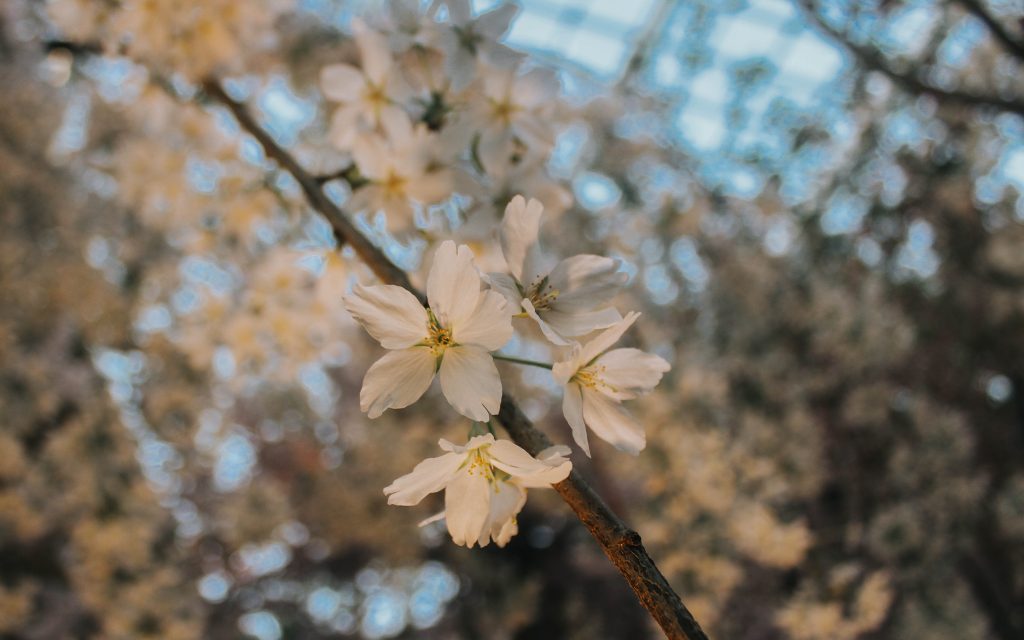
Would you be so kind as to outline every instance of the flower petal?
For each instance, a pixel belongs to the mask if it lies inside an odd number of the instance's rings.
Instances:
[[[478,542],[482,548],[492,539],[500,547],[504,547],[518,531],[517,521],[516,517],[525,504],[527,496],[525,490],[513,483],[507,482],[495,482],[490,485],[490,500],[488,518],[481,532]]]
[[[347,310],[385,349],[404,349],[424,340],[428,333],[428,316],[426,311],[414,295],[402,287],[391,285],[378,285],[364,286],[356,283],[351,294],[344,297],[344,303]]]
[[[472,346],[457,346],[446,349],[442,359],[440,370],[440,380],[443,393],[450,403],[459,413],[479,422],[486,422],[491,415],[499,411],[501,396],[501,380],[492,358],[483,348]]]
[[[352,24],[360,54],[360,61],[366,77],[375,85],[380,86],[386,81],[393,62],[391,51],[386,39],[380,34],[368,27],[360,20],[355,20]]]
[[[532,273],[539,261],[538,235],[543,206],[538,200],[531,199],[527,202],[523,196],[517,195],[507,205],[501,226],[500,235],[502,251],[511,274],[524,286],[529,285],[538,274]]]
[[[513,331],[510,306],[504,296],[494,291],[483,291],[476,308],[471,315],[459,324],[452,326],[452,338],[456,343],[464,345],[477,345],[489,351],[497,350],[506,344],[512,336]]]
[[[544,460],[539,460],[509,440],[499,440],[490,447],[488,452],[493,466],[498,468],[512,476],[517,484],[526,487],[547,487],[566,478],[570,472],[572,467],[571,462],[557,455],[550,455]]]
[[[584,311],[603,306],[614,297],[626,282],[628,276],[619,270],[620,262],[614,259],[595,255],[583,254],[564,259],[551,271],[549,278],[550,285],[560,293],[551,307],[560,311]]]
[[[591,456],[586,425],[584,420],[582,390],[581,386],[575,383],[569,383],[564,386],[563,393],[563,414],[571,429],[574,440],[583,452],[589,457]]]
[[[387,409],[406,407],[420,398],[430,385],[435,373],[436,357],[427,347],[413,347],[408,349],[389,352],[370,367],[366,374],[360,394],[360,407],[371,419],[378,417]]]
[[[473,263],[473,254],[466,245],[457,245],[449,240],[442,243],[435,253],[427,283],[427,295],[431,309],[444,327],[451,328],[460,324],[473,313],[477,306],[481,291],[481,279]]]
[[[618,311],[610,306],[600,310],[565,313],[552,308],[542,312],[542,317],[552,330],[565,337],[578,337],[599,329],[607,328],[621,321],[622,317]]]
[[[465,459],[465,455],[461,455],[457,453],[448,453],[441,456],[426,459],[417,464],[413,471],[397,479],[384,489],[384,494],[388,496],[388,505],[411,506],[419,503],[426,495],[439,491],[447,485]]]
[[[345,103],[354,101],[361,95],[365,86],[365,79],[363,73],[358,69],[346,64],[335,64],[324,67],[320,73],[320,86],[325,96],[331,100]]]
[[[646,437],[643,429],[618,403],[599,392],[585,388],[582,393],[583,399],[583,416],[587,426],[600,438],[611,444],[618,449],[636,456],[646,446]]]
[[[456,544],[472,547],[478,540],[489,515],[490,488],[487,478],[482,474],[472,474],[465,469],[456,474],[446,487],[445,496],[445,515],[449,533]]]
[[[493,10],[483,14],[477,19],[473,29],[475,33],[482,36],[487,40],[497,40],[501,38],[509,28],[511,22],[521,9],[515,3],[504,3]]]
[[[554,344],[560,346],[570,346],[572,342],[562,336],[539,315],[530,299],[524,298],[521,302],[521,307],[531,319],[533,319],[545,337]]]
[[[490,285],[491,289],[500,293],[504,296],[509,303],[512,311],[515,312],[519,309],[521,303],[522,297],[516,285],[514,278],[508,274],[496,273],[488,273],[485,278],[486,282]]]
[[[642,314],[635,312],[629,312],[622,321],[604,330],[594,338],[583,345],[582,349],[579,355],[579,362],[584,366],[609,349],[635,322]]]
[[[670,364],[661,357],[632,348],[622,348],[609,351],[599,357],[595,364],[600,366],[600,379],[607,385],[598,385],[598,389],[606,395],[617,400],[631,399],[650,391],[658,384],[663,374],[671,368]]]

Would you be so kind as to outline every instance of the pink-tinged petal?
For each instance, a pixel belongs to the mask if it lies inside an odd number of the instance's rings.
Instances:
[[[463,469],[448,483],[445,493],[445,514],[448,530],[454,542],[459,545],[472,547],[477,542],[489,516],[490,489],[488,479],[481,473],[470,473],[468,469]]]
[[[617,402],[594,390],[584,389],[582,394],[583,398],[583,415],[585,423],[598,437],[624,452],[636,455],[646,446],[646,439],[644,430]]]
[[[510,306],[505,298],[500,293],[493,291],[484,291],[481,295],[477,306],[473,313],[460,324],[452,326],[452,337],[455,342],[461,345],[474,345],[479,346],[489,351],[494,351],[504,346],[512,336],[513,331]]]
[[[413,124],[407,114],[400,109],[396,108],[382,110],[380,120],[381,125],[384,132],[389,143],[392,148],[400,148],[409,144],[413,137]]]
[[[386,410],[406,407],[419,399],[429,387],[435,373],[436,357],[427,347],[414,347],[409,349],[389,352],[370,367],[366,374],[360,394],[360,407],[371,419],[378,417]]]
[[[530,455],[524,450],[508,440],[499,440],[488,450],[492,465],[504,471],[514,478],[514,482],[524,487],[548,487],[552,484],[562,481],[569,475],[572,467],[571,462],[557,455],[548,455],[544,461]]]
[[[562,336],[569,337],[576,337],[588,334],[596,330],[606,328],[622,321],[622,316],[616,309],[609,307],[602,309],[583,312],[561,312],[554,309],[545,310],[541,316],[555,332]]]
[[[435,253],[427,283],[427,295],[431,309],[442,325],[448,329],[459,325],[474,312],[477,306],[481,293],[481,279],[473,263],[473,254],[466,245],[457,246],[450,240],[442,243]]]
[[[661,357],[632,348],[622,348],[609,351],[599,357],[595,362],[602,385],[598,385],[597,389],[612,398],[618,400],[631,399],[651,391],[660,381],[664,373],[670,370],[671,365]]]
[[[579,360],[582,366],[587,365],[617,342],[621,337],[635,322],[639,318],[641,314],[636,312],[629,312],[622,321],[606,329],[589,341],[583,345],[582,349],[579,355]]]
[[[501,380],[492,358],[486,351],[478,347],[468,346],[446,348],[440,368],[440,379],[442,391],[449,402],[459,413],[475,421],[484,422],[499,411],[501,395]]]
[[[604,306],[620,291],[628,276],[618,270],[620,265],[618,260],[601,256],[584,254],[564,259],[550,272],[549,283],[559,294],[552,306],[553,309],[564,312],[581,312]]]
[[[360,70],[346,64],[337,64],[324,67],[320,73],[320,86],[325,96],[331,100],[344,103],[352,102],[362,95],[366,84],[364,76]]]
[[[351,150],[360,130],[359,122],[361,117],[361,112],[359,108],[351,105],[345,105],[335,110],[331,118],[328,131],[328,141],[336,148],[343,151]]]
[[[353,158],[359,169],[360,175],[372,181],[382,181],[390,177],[393,165],[391,157],[391,152],[384,141],[377,134],[357,136],[353,139],[352,146]]]
[[[388,498],[388,505],[411,506],[417,504],[427,495],[442,490],[454,476],[459,467],[465,459],[465,455],[454,453],[448,453],[442,456],[426,459],[416,465],[412,472],[397,479],[384,489],[384,493]]]
[[[428,316],[426,311],[414,295],[402,287],[391,285],[378,285],[364,286],[356,283],[351,294],[344,296],[344,304],[349,313],[386,349],[405,349],[426,339],[428,332]]]
[[[454,178],[450,169],[438,169],[409,180],[406,187],[408,195],[422,204],[435,204],[443,202],[452,196]]]
[[[563,389],[563,414],[572,431],[573,439],[584,453],[589,457],[591,456],[583,410],[583,400],[581,386],[575,383],[567,383]]]
[[[540,218],[543,212],[543,207],[539,201],[532,199],[526,201],[522,195],[517,195],[507,204],[500,231],[501,247],[510,272],[522,285],[527,286],[531,284],[530,279],[536,276],[529,271],[538,260],[530,254],[539,252],[538,241]]]

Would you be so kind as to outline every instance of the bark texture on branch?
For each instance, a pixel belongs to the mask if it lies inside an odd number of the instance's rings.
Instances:
[[[624,523],[577,472],[573,471],[568,478],[553,486],[594,537],[606,555],[624,577],[640,601],[668,637],[673,640],[706,640],[707,636],[647,553],[638,534]],[[274,141],[242,104],[232,99],[216,79],[207,79],[202,86],[207,95],[230,110],[243,129],[257,140],[267,154],[296,179],[312,207],[327,219],[340,243],[347,243],[382,282],[405,287],[425,303],[424,295],[413,287],[406,273],[394,265],[381,250],[374,245],[354,227],[342,210],[326,197],[318,180],[302,168],[292,155]],[[498,419],[515,442],[534,455],[552,444],[545,434],[537,429],[508,396],[503,396]]]

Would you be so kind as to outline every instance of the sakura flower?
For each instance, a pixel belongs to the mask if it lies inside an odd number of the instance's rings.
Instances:
[[[567,446],[559,445],[543,450],[536,458],[509,440],[496,440],[492,434],[473,436],[465,446],[459,446],[441,438],[439,445],[447,454],[422,461],[408,474],[397,479],[383,490],[391,505],[416,506],[427,494],[445,490],[445,510],[420,524],[425,524],[444,517],[448,530],[455,544],[471,547],[477,544],[483,548],[492,540],[501,548],[518,532],[516,517],[526,503],[526,489],[547,487],[566,479],[573,465],[566,457],[571,452]]]
[[[398,228],[400,223],[412,221],[414,203],[424,205],[438,203],[451,196],[453,185],[452,171],[436,156],[443,151],[444,145],[422,124],[414,126],[404,112],[383,114],[381,122],[386,138],[379,135],[363,136],[355,141],[353,156],[361,176],[369,182],[355,191],[348,206],[354,210],[385,211],[389,228]]]
[[[634,348],[623,348],[608,350],[639,317],[640,313],[630,312],[622,321],[608,328],[583,345],[575,345],[567,359],[554,363],[552,371],[555,381],[564,387],[563,412],[572,430],[574,440],[586,454],[590,455],[587,426],[599,437],[621,450],[635,455],[646,446],[645,430],[620,406],[621,401],[636,398],[651,391],[670,368],[670,364],[660,357]]]
[[[520,9],[514,3],[503,3],[493,10],[474,18],[469,0],[445,0],[449,15],[448,23],[438,33],[438,43],[446,57],[446,70],[452,79],[453,88],[458,91],[467,86],[475,74],[477,60],[481,58],[489,64],[501,67],[513,66],[522,56],[497,41],[508,31],[512,20]]]
[[[557,96],[559,84],[554,72],[548,69],[535,68],[521,74],[517,67],[507,68],[486,67],[481,69],[477,94],[471,102],[465,125],[480,134],[475,150],[485,166],[504,161],[511,155],[523,156],[547,154],[553,146],[555,135],[554,122],[558,105]]]
[[[384,348],[392,350],[367,370],[360,395],[360,407],[374,419],[388,409],[406,407],[420,398],[430,385],[435,373],[439,373],[442,392],[452,406],[463,415],[478,421],[485,421],[500,408],[501,382],[490,352],[501,348],[513,333],[507,302],[498,292],[481,290],[481,278],[473,264],[470,248],[445,241],[437,250],[428,276],[427,289],[429,308],[424,308],[414,295],[402,287],[390,285],[356,286],[345,300],[346,309]]]
[[[342,150],[350,150],[358,133],[377,128],[386,114],[403,113],[399,105],[407,96],[408,90],[394,61],[387,39],[357,20],[354,24],[355,36],[361,59],[362,69],[345,64],[330,65],[321,70],[320,85],[326,97],[341,104],[332,116],[329,133],[330,142]]]
[[[506,207],[500,233],[502,250],[511,275],[493,273],[488,276],[494,288],[502,292],[516,308],[535,321],[548,340],[557,345],[566,346],[572,343],[569,337],[580,336],[600,328],[608,327],[621,320],[621,315],[613,308],[605,306],[625,282],[626,275],[618,271],[619,261],[610,258],[585,254],[564,259],[552,268],[538,245],[538,234],[543,206],[536,200],[527,201],[519,194]]]

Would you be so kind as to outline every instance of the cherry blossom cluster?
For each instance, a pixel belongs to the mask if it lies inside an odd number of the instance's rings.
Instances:
[[[366,372],[359,403],[370,418],[411,405],[439,378],[441,391],[452,408],[474,422],[466,446],[440,441],[447,454],[426,460],[384,490],[392,505],[415,505],[432,492],[446,491],[443,516],[453,540],[460,545],[506,544],[516,530],[516,517],[525,504],[527,488],[550,486],[565,479],[572,469],[567,446],[555,446],[533,457],[517,445],[485,432],[500,409],[503,385],[495,359],[548,368],[563,394],[563,411],[577,445],[589,456],[588,430],[619,449],[635,455],[645,446],[645,431],[620,404],[652,390],[670,366],[663,358],[631,348],[612,348],[640,314],[621,315],[611,304],[627,280],[618,260],[596,255],[577,255],[558,261],[542,250],[539,239],[544,202],[518,194],[556,194],[545,168],[555,141],[559,83],[551,70],[525,67],[520,55],[498,43],[517,11],[513,4],[474,17],[466,0],[435,2],[423,9],[418,1],[390,2],[385,16],[353,23],[360,65],[331,64],[320,71],[322,93],[335,104],[328,133],[329,142],[352,161],[342,173],[351,190],[345,208],[371,216],[382,214],[390,231],[408,230],[420,214],[459,195],[465,223],[482,240],[497,233],[505,270],[483,274],[470,247],[446,239],[435,249],[426,282],[426,305],[402,286],[356,284],[345,300],[347,310],[387,352]],[[556,357],[552,364],[526,360],[500,353],[518,330],[547,342]],[[549,200],[556,212],[568,204],[559,197]]]

